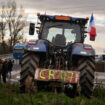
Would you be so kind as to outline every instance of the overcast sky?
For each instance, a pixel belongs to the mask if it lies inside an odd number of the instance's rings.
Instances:
[[[44,13],[46,12],[48,14],[58,14],[71,16],[82,17],[86,17],[88,16],[89,18],[92,12],[94,15],[96,28],[97,30],[97,37],[95,42],[90,42],[88,36],[86,39],[86,43],[92,44],[94,48],[95,48],[97,53],[102,53],[105,48],[105,0],[16,0],[17,4],[19,5],[23,5],[23,6],[25,9],[25,11],[29,16],[34,17],[34,15],[38,12]],[[1,5],[1,4],[4,0],[0,0],[0,7]],[[5,2],[8,1],[6,0],[5,0]]]
[[[88,13],[92,12],[99,13],[105,13],[105,0],[16,0],[18,4],[22,4],[25,8],[31,8],[43,10],[51,10],[55,12],[56,11],[60,12],[73,13],[74,11],[77,12]]]

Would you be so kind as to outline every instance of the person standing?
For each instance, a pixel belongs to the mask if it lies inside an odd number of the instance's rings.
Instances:
[[[8,62],[8,70],[9,76],[11,79],[11,73],[13,65],[12,61],[10,59]]]
[[[5,60],[4,59],[2,70],[2,78],[4,83],[6,83],[6,76],[8,69],[7,61]]]
[[[1,76],[3,64],[2,65],[2,60],[0,58],[0,82],[1,80]]]

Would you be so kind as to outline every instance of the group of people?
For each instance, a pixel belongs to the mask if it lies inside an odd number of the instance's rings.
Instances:
[[[11,73],[13,65],[12,61],[10,60],[0,59],[0,82],[2,79],[5,84],[6,82],[6,78],[8,75],[10,79],[11,77]]]

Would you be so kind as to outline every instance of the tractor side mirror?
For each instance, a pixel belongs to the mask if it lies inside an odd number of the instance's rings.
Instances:
[[[35,28],[35,24],[34,23],[30,23],[29,31],[29,35],[34,35]]]

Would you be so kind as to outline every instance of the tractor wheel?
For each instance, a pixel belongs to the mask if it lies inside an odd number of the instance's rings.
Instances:
[[[79,67],[78,68],[80,72],[80,79],[81,93],[82,94],[87,97],[90,98],[92,94],[93,90],[94,80],[95,64],[95,60],[94,57],[90,57],[88,58],[84,58],[79,61]]]
[[[36,92],[37,90],[37,84],[34,80],[34,75],[35,71],[38,67],[39,60],[37,56],[36,56],[32,53],[27,52],[27,54],[26,52],[23,56],[21,67],[20,80],[20,91],[21,93],[30,92]]]

